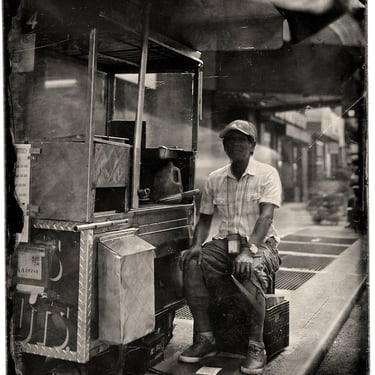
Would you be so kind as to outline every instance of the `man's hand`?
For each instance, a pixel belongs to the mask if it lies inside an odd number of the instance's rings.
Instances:
[[[243,278],[250,278],[253,259],[250,249],[246,248],[244,248],[241,252],[235,259],[233,265],[233,272],[235,276],[239,276]]]
[[[183,270],[188,266],[191,259],[195,257],[199,258],[198,259],[197,263],[199,267],[200,266],[202,261],[202,249],[200,245],[196,245],[191,248],[182,252],[181,253],[179,264],[179,265],[182,271]]]

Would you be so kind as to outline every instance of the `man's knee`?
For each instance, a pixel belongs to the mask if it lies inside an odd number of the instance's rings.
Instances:
[[[188,269],[196,267],[199,267],[198,262],[198,257],[192,257],[194,258],[190,258],[190,260],[188,262],[187,267]]]
[[[249,304],[256,310],[258,309],[263,310],[265,305],[265,299],[264,290],[263,286],[256,277],[254,277],[250,280],[243,280],[242,283],[243,287],[248,291],[244,295],[246,298]]]
[[[201,264],[198,264],[198,259],[197,257],[193,257],[187,261],[184,267],[184,278],[188,280],[185,281],[190,281],[187,279],[196,277],[198,276],[201,276],[203,272],[202,269]]]
[[[195,288],[199,288],[200,286],[205,284],[204,282],[204,278],[202,269],[201,265],[198,264],[198,260],[197,258],[193,258],[189,260],[184,269],[183,275],[184,283],[185,290],[190,291],[188,292],[194,291]]]

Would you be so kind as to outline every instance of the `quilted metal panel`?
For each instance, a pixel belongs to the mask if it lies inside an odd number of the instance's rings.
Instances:
[[[96,187],[116,187],[127,186],[129,179],[129,163],[130,145],[121,145],[95,143],[95,183]]]
[[[153,246],[136,236],[132,235],[126,235],[120,238],[110,239],[103,238],[99,243],[98,248],[99,300],[99,339],[104,342],[114,344],[125,344],[144,336],[154,330],[155,318],[154,273],[154,261]]]
[[[127,343],[139,338],[153,331],[155,322],[154,317],[154,293],[153,289],[154,277],[154,265],[152,252],[145,252],[136,255],[134,261],[130,261],[124,260],[121,266],[121,274],[126,276],[126,287],[122,296],[122,300],[126,303],[121,304],[121,313],[124,318],[122,322],[121,330],[123,334],[123,343]]]

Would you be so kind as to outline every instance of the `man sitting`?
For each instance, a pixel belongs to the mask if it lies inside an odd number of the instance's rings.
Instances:
[[[231,278],[246,296],[251,308],[248,351],[245,362],[241,365],[241,372],[248,374],[261,374],[265,372],[266,356],[263,340],[263,330],[265,315],[265,294],[271,275],[278,270],[280,262],[277,249],[279,239],[273,224],[274,207],[280,207],[282,190],[278,171],[271,166],[254,160],[253,155],[256,144],[256,127],[249,121],[237,120],[230,123],[221,131],[220,136],[223,140],[224,149],[231,163],[209,174],[202,197],[199,220],[194,232],[193,246],[182,254],[180,263],[184,274],[184,287],[187,301],[194,319],[194,331],[193,344],[180,354],[179,360],[186,363],[195,363],[206,357],[216,354],[215,339],[209,315],[210,307],[209,298],[225,279]],[[210,229],[215,207],[221,216],[218,234],[211,241],[206,242]]]

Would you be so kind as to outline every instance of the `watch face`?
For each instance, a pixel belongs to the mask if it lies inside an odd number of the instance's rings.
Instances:
[[[251,244],[250,249],[250,250],[252,254],[256,254],[258,252],[258,248],[255,244]]]

